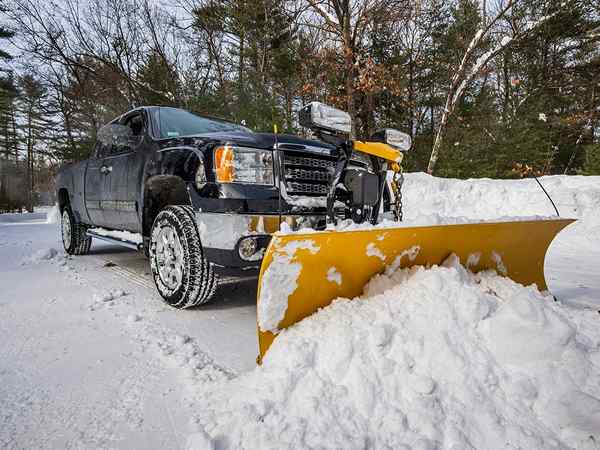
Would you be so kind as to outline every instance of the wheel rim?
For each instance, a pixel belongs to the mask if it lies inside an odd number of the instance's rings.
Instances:
[[[183,256],[183,251],[179,237],[173,227],[167,225],[162,227],[158,234],[156,241],[156,250],[155,250],[157,270],[160,277],[163,282],[169,289],[174,290],[180,286],[183,278],[184,263]]]
[[[61,226],[61,231],[63,243],[65,250],[69,248],[71,244],[72,231],[70,215],[69,215],[67,210],[65,210],[62,215]]]

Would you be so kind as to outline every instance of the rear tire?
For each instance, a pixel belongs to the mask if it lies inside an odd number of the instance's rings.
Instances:
[[[91,245],[92,238],[86,235],[87,227],[76,219],[69,205],[66,205],[63,209],[61,220],[61,234],[64,250],[71,255],[84,255],[89,252]]]
[[[168,206],[159,212],[153,224],[150,236],[149,254],[152,273],[156,286],[163,300],[171,306],[178,308],[189,308],[206,303],[213,297],[218,283],[218,279],[211,265],[204,256],[199,233],[197,228],[193,209],[188,206]]]

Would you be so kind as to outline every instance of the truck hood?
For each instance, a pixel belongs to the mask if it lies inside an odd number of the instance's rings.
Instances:
[[[329,144],[314,140],[305,139],[294,135],[265,133],[248,133],[241,131],[232,130],[231,132],[222,132],[208,133],[182,137],[161,140],[160,146],[163,148],[168,147],[186,145],[204,145],[209,143],[220,144],[228,143],[255,148],[268,149],[273,149],[276,145],[280,148],[301,151],[312,152],[331,155],[335,155],[335,147]]]

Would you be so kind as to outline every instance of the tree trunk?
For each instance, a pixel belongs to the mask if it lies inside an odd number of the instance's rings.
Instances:
[[[430,158],[427,169],[427,173],[432,175],[439,157],[439,153],[441,148],[443,137],[448,120],[453,111],[454,107],[453,99],[455,94],[452,88],[448,94],[446,102],[440,123],[438,127]]]
[[[32,121],[32,112],[30,107],[28,112],[27,125],[28,129],[27,134],[27,181],[27,202],[26,207],[28,212],[33,213],[33,150]]]
[[[356,120],[355,101],[354,97],[355,93],[354,88],[354,52],[352,47],[349,16],[347,13],[344,25],[344,55],[346,71],[346,89],[347,111],[351,119],[351,131],[350,138],[355,140],[356,134]]]

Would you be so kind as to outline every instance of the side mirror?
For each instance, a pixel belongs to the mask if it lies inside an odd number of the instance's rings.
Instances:
[[[350,134],[351,130],[351,119],[349,114],[341,110],[329,106],[319,102],[312,102],[302,108],[299,112],[299,122],[301,126],[308,128],[314,131],[320,131],[328,133],[335,133]]]
[[[371,140],[377,142],[382,142],[387,144],[401,151],[409,151],[412,146],[412,141],[410,135],[407,134],[398,130],[388,128],[388,129],[379,130],[371,136]]]

